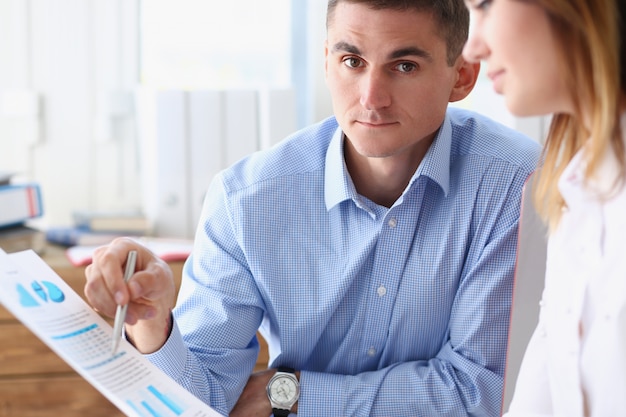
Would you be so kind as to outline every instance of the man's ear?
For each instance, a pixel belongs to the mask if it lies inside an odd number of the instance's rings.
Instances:
[[[328,71],[328,67],[329,51],[328,40],[326,39],[324,43],[324,52],[325,62],[324,66],[325,72],[325,78],[327,78]]]
[[[454,102],[459,101],[467,97],[474,87],[480,71],[480,62],[471,63],[467,61],[460,55],[457,62],[455,65],[457,69],[457,80],[450,94],[449,102]]]

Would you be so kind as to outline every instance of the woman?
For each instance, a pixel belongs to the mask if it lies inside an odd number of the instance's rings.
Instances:
[[[536,207],[550,228],[545,286],[538,325],[527,348],[508,416],[626,416],[626,408],[626,110],[625,0],[466,0],[472,16],[472,32],[464,50],[465,59],[472,61],[485,60],[487,73],[497,92],[503,94],[510,112],[522,116],[553,113],[552,123],[544,150],[543,161],[535,193]]]

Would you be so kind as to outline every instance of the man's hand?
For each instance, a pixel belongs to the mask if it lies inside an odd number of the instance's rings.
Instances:
[[[250,377],[238,401],[229,416],[232,417],[267,417],[272,415],[272,409],[266,391],[266,387],[272,377],[276,372],[275,368],[253,373]]]
[[[159,349],[168,338],[171,325],[170,314],[175,302],[176,288],[172,271],[166,263],[136,241],[126,238],[116,239],[109,245],[98,248],[94,254],[92,264],[86,268],[85,296],[91,305],[102,314],[109,317],[114,317],[117,305],[129,304],[126,319],[126,334],[138,350],[143,353],[151,353]],[[123,278],[124,263],[130,250],[138,250],[135,273],[126,284]]]

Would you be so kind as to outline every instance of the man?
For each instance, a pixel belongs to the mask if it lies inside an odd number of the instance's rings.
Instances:
[[[447,103],[464,99],[474,86],[480,66],[466,63],[460,55],[470,25],[464,3],[456,0],[330,0],[327,20],[326,73],[336,115],[291,136],[273,149],[254,154],[221,173],[210,185],[196,237],[195,248],[186,265],[176,308],[172,273],[164,263],[130,240],[119,240],[97,252],[87,272],[86,296],[99,311],[113,316],[116,304],[130,302],[125,332],[131,343],[176,380],[219,411],[232,416],[269,415],[286,416],[290,411],[302,416],[499,415],[500,409],[521,189],[538,158],[538,145],[525,137],[470,112],[448,109]],[[258,353],[257,329],[268,341],[271,369],[251,375]],[[122,266],[129,249],[139,249],[138,270],[127,286],[123,285]]]

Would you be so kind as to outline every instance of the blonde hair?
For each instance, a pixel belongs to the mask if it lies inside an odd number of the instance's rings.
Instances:
[[[625,70],[624,43],[624,0],[535,0],[539,5],[545,9],[552,23],[553,31],[562,47],[560,51],[564,65],[564,73],[575,108],[575,115],[557,113],[552,119],[534,192],[536,208],[551,230],[557,228],[565,203],[558,189],[558,181],[567,164],[581,148],[585,145],[586,181],[595,175],[607,150],[613,151],[619,161],[620,174],[614,185],[614,189],[623,185],[626,174],[626,155],[621,134],[620,119],[624,106]]]

